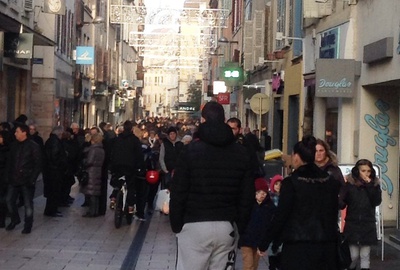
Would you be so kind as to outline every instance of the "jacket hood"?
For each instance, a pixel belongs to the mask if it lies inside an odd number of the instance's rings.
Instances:
[[[349,184],[354,185],[360,187],[358,186],[366,185],[367,183],[363,181],[356,178],[354,178],[352,174],[350,174],[346,176],[346,179]],[[379,185],[379,181],[380,182],[378,178],[376,178],[372,181],[371,181],[375,187],[376,186]]]
[[[275,193],[276,193],[276,191],[274,187],[275,183],[279,181],[283,181],[283,177],[281,175],[277,174],[278,175],[273,176],[270,181],[270,190]]]
[[[130,137],[135,135],[131,132],[125,132],[125,131],[121,133],[117,136],[124,138]]]
[[[227,124],[223,123],[213,122],[208,121],[201,124],[200,123],[199,130],[199,139],[207,143],[218,146],[223,146],[228,145],[234,142],[235,140],[233,133],[231,129]]]
[[[314,163],[309,163],[299,167],[294,173],[296,173],[298,177],[298,179],[302,181],[311,183],[318,182],[325,182],[329,180],[330,175],[322,170]]]

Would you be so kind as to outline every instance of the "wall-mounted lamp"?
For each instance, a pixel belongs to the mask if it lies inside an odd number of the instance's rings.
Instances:
[[[210,52],[209,55],[212,56],[216,57],[223,56],[225,55],[222,53],[218,53],[218,52],[214,50]]]
[[[356,5],[358,1],[359,0],[345,0],[341,1],[344,3],[347,2],[349,6],[350,5]],[[316,3],[327,3],[332,0],[315,0]]]
[[[104,18],[100,16],[96,16],[91,22],[80,22],[78,25],[78,27],[83,27],[85,25],[96,24],[100,24],[105,23],[105,19]]]
[[[272,63],[281,62],[278,60],[266,60],[262,57],[259,57],[259,59],[258,64],[261,65],[265,63]]]
[[[276,35],[276,40],[280,40],[278,41],[285,40],[303,40],[303,38],[299,37],[291,37],[283,36],[283,33],[281,32],[277,32]]]
[[[140,60],[141,59],[122,59],[127,63],[138,63]]]
[[[231,61],[231,49],[232,51],[231,46],[233,44],[237,44],[240,42],[236,41],[230,41],[225,37],[223,36],[218,39],[218,43],[226,44],[230,44],[229,45],[228,60]]]
[[[226,37],[222,36],[222,37],[218,39],[219,44],[220,43],[224,43],[229,44],[227,43],[232,44],[238,44],[238,41],[229,41]]]

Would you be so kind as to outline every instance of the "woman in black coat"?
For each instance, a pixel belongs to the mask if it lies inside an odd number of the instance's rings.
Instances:
[[[316,151],[315,162],[318,167],[324,171],[329,173],[330,174],[338,181],[343,185],[345,184],[344,178],[340,169],[338,166],[338,161],[336,155],[330,149],[330,147],[328,143],[320,139],[317,139]]]
[[[347,176],[347,182],[341,190],[339,198],[340,209],[344,209],[347,205],[347,212],[345,220],[344,234],[350,245],[350,249],[352,260],[349,270],[356,269],[358,261],[360,260],[362,270],[368,270],[370,263],[370,246],[377,243],[377,238],[375,212],[375,208],[381,204],[381,190],[378,178],[371,162],[365,159],[362,159],[357,162],[350,175]]]
[[[336,253],[336,247],[338,227],[337,222],[338,198],[340,183],[329,174],[321,170],[315,163],[316,139],[309,135],[294,145],[292,156],[293,173],[282,181],[278,207],[269,227],[258,247],[260,256],[264,254],[271,242],[273,251],[277,250],[279,243],[283,243],[281,259],[283,270],[337,270]]]

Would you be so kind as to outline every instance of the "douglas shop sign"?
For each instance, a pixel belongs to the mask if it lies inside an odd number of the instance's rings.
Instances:
[[[343,80],[337,81],[333,81],[335,82],[329,81],[328,81],[325,79],[320,79],[319,83],[319,87],[322,88],[324,87],[329,88],[339,89],[350,88],[352,85],[352,83],[347,80],[349,79],[346,78],[341,79]]]
[[[361,67],[361,62],[356,61],[351,59],[317,59],[316,68],[316,97],[343,97],[352,98],[353,94],[355,77],[359,75],[359,71]]]

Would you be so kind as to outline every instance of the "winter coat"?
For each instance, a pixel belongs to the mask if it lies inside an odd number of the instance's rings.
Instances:
[[[84,161],[84,165],[85,169],[88,173],[89,177],[88,178],[88,184],[83,187],[82,191],[85,195],[100,196],[101,194],[101,190],[102,178],[101,180],[102,172],[102,167],[105,157],[105,153],[102,144],[98,143],[99,144],[93,144],[89,147],[85,148],[84,153],[86,157]]]
[[[64,148],[62,141],[54,134],[50,134],[50,138],[46,141],[44,149],[45,149],[45,164],[43,172],[44,190],[44,195],[46,198],[52,194],[60,192],[61,184],[65,179],[68,169],[68,164],[67,155]]]
[[[170,188],[171,193],[170,208],[170,222],[173,232],[179,233],[185,223],[208,221],[223,221],[236,222],[240,233],[244,231],[250,216],[252,206],[254,202],[254,180],[251,176],[250,161],[246,147],[236,143],[230,127],[224,123],[205,122],[199,125],[199,138],[184,146],[178,158]]]
[[[272,201],[269,196],[260,204],[256,202],[254,203],[252,211],[250,220],[244,232],[240,237],[238,244],[239,248],[243,246],[257,248],[260,241],[265,233],[266,228],[269,226],[273,216],[276,210],[276,207]]]
[[[125,131],[115,138],[112,144],[111,156],[110,157],[111,169],[113,173],[134,175],[137,171],[137,170],[144,167],[144,156],[142,152],[142,148],[140,140],[131,132]]]
[[[11,144],[10,149],[10,157],[8,166],[8,180],[10,185],[15,186],[20,186],[24,185],[29,186],[34,186],[39,175],[42,170],[43,160],[42,152],[39,146],[33,140],[27,139],[21,142],[16,140]]]
[[[382,199],[381,196],[381,190],[378,177],[369,183],[367,183],[350,175],[347,178],[347,182],[341,190],[339,200],[340,208],[343,209],[347,206],[346,216],[345,221],[344,234],[347,238],[350,244],[371,245],[376,244],[377,238],[375,212],[375,208],[380,205]]]
[[[0,145],[0,190],[1,190],[7,186],[8,182],[6,170],[7,168],[7,160],[9,157],[9,151],[10,149],[8,145]]]
[[[170,172],[175,169],[177,159],[184,145],[181,141],[179,141],[171,142],[169,139],[165,138],[161,147],[164,147],[164,162],[167,170]]]
[[[340,169],[337,165],[330,161],[328,161],[325,165],[320,167],[323,171],[327,172],[333,176],[334,178],[335,179],[340,182],[341,185],[344,185],[345,183],[344,178]]]
[[[335,242],[337,238],[338,195],[340,186],[339,182],[327,173],[318,168],[313,162],[299,167],[288,177],[283,180],[280,192],[278,207],[270,228],[267,232],[259,247],[260,251],[265,251],[271,242],[296,243],[307,242],[312,243]]]

